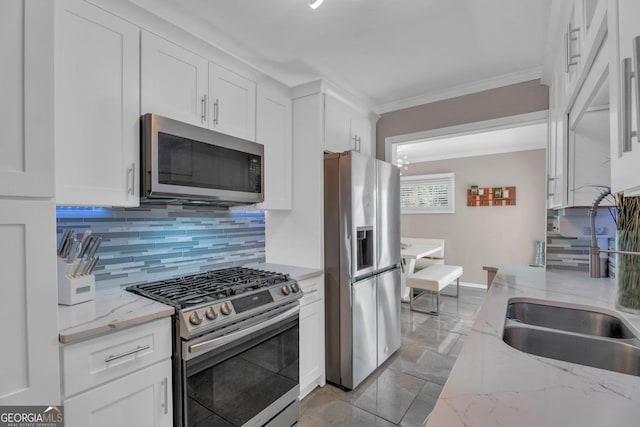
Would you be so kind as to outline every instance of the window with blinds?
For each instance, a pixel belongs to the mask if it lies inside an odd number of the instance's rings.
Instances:
[[[447,173],[443,174],[434,174],[426,175],[401,177],[400,190],[401,213],[455,213],[455,207],[454,202],[455,186],[454,173]]]

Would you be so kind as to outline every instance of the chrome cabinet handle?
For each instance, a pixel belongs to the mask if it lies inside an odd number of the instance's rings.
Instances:
[[[354,150],[360,152],[360,138],[358,135],[354,135],[352,138],[354,142],[353,146]]]
[[[636,93],[635,91],[636,109],[636,122],[637,130],[633,134],[639,138],[640,138],[640,36],[636,36],[633,40],[633,63],[635,70],[634,74],[631,75],[635,77],[635,85]]]
[[[631,58],[625,58],[622,62],[622,75],[621,88],[623,101],[622,110],[622,152],[630,152],[632,149],[632,139],[633,133],[631,128],[632,108],[631,94],[632,88],[632,81],[633,75]]]
[[[216,99],[213,106],[214,110],[214,116],[213,121],[215,126],[217,126],[219,124],[218,120],[219,116],[219,100],[217,97]]]
[[[168,413],[168,381],[167,377],[165,377],[162,382],[163,387],[164,391],[164,402],[160,405],[162,406],[164,410],[164,414],[167,415]]]
[[[135,163],[131,163],[131,165],[127,170],[127,182],[129,183],[127,191],[129,195],[130,194],[133,195],[135,191]]]
[[[105,357],[104,363],[108,363],[114,360],[118,359],[146,350],[150,348],[150,344],[145,346],[138,346],[134,349],[127,351],[117,355],[111,355],[106,358]]]
[[[580,57],[580,54],[573,54],[571,48],[571,42],[579,39],[572,34],[579,32],[581,28],[572,28],[570,22],[567,27],[567,31],[565,34],[565,73],[568,73],[570,71],[570,67],[579,64],[574,60]]]
[[[204,94],[201,99],[201,121],[204,123],[206,123],[207,119],[207,94]]]

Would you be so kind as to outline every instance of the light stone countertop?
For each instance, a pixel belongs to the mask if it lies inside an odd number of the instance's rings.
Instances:
[[[590,279],[587,273],[558,271],[527,267],[498,266],[499,270],[489,292],[428,421],[427,427],[482,426],[517,426],[521,427],[560,426],[637,426],[640,422],[640,377],[579,365],[520,352],[502,341],[502,336],[508,299],[512,297],[531,297],[601,307],[614,310],[615,285],[612,279]],[[640,329],[640,316],[621,313],[636,329]]]
[[[109,332],[151,321],[159,318],[171,316],[174,312],[173,307],[163,304],[127,291],[119,287],[111,287],[104,289],[97,288],[94,300],[70,306],[58,305],[58,315],[59,343],[67,344],[94,337]],[[303,280],[324,274],[322,270],[270,263],[246,265],[249,267],[289,274],[292,279]]]
[[[246,267],[266,270],[285,274],[289,274],[292,279],[297,280],[303,280],[311,278],[316,277],[324,273],[324,271],[320,269],[315,269],[281,264],[267,263],[258,263],[246,265]]]
[[[94,300],[70,306],[58,305],[58,317],[59,343],[67,344],[97,336],[109,332],[148,322],[157,319],[170,316],[174,313],[175,308],[132,293],[118,287],[110,287],[105,289],[97,288]]]

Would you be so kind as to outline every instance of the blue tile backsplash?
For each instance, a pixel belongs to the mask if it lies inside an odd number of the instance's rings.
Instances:
[[[97,253],[100,259],[94,271],[97,287],[143,283],[225,267],[265,261],[265,232],[264,211],[238,211],[216,210],[206,207],[168,205],[164,206],[144,206],[137,208],[91,208],[57,207],[57,231],[59,240],[64,229],[73,228],[78,238],[87,229],[91,229],[93,236],[102,237],[103,241]]]

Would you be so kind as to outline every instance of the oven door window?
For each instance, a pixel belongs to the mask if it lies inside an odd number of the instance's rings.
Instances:
[[[266,329],[235,341],[219,349],[213,350],[195,359],[186,362],[186,426],[199,426],[242,426],[271,405],[277,400],[292,390],[296,389],[295,400],[299,385],[299,337],[298,318]]]
[[[261,193],[261,160],[259,156],[239,151],[160,132],[158,132],[158,182],[162,184],[251,193]]]

